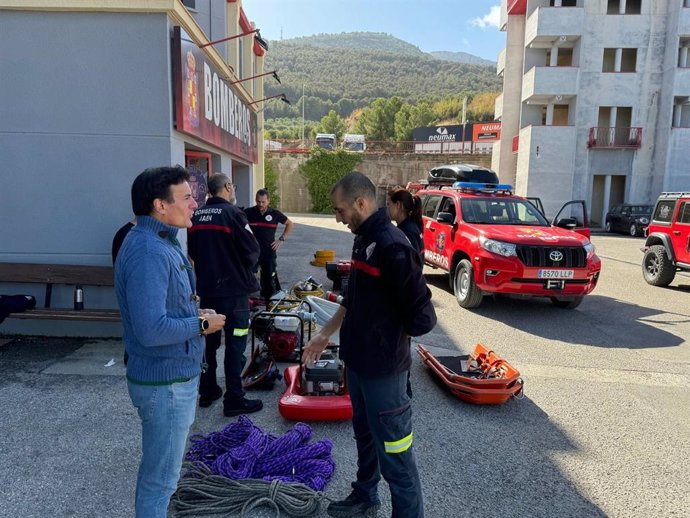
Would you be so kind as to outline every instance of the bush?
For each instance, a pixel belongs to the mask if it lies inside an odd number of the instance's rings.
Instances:
[[[280,197],[278,191],[278,181],[277,174],[272,167],[271,163],[265,159],[264,164],[264,177],[265,187],[268,191],[270,196],[270,205],[273,207],[280,207]]]
[[[312,212],[324,214],[332,212],[330,193],[333,186],[338,180],[354,169],[354,167],[362,161],[360,154],[349,153],[343,150],[331,151],[316,148],[311,152],[309,160],[300,166],[300,173],[306,180],[312,203]]]

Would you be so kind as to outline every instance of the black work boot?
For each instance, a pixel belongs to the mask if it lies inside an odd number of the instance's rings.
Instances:
[[[247,414],[259,411],[263,408],[263,404],[261,400],[255,400],[244,398],[235,402],[224,402],[224,415],[227,417],[231,417],[243,414]]]
[[[199,402],[199,407],[206,408],[210,406],[213,402],[219,399],[223,395],[223,391],[220,387],[216,385],[214,389],[209,394],[205,395],[200,395]]]
[[[329,503],[327,508],[327,512],[329,516],[336,518],[364,517],[368,518],[377,517],[380,506],[380,501],[373,502],[363,500],[352,492],[346,499]]]

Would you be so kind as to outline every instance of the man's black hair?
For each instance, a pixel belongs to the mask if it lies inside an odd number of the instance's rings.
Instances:
[[[145,170],[136,177],[132,185],[131,191],[132,207],[134,214],[138,216],[147,216],[152,214],[153,210],[153,202],[156,198],[172,202],[170,190],[170,185],[177,185],[185,181],[189,181],[190,175],[184,167],[178,165],[173,167],[163,167],[149,168]]]
[[[264,188],[260,189],[256,192],[256,197],[260,197],[265,196],[269,198],[270,198],[270,196],[268,190]]]
[[[340,188],[342,199],[346,201],[351,202],[360,197],[376,201],[376,187],[370,179],[362,173],[357,171],[352,171],[336,182],[331,191],[331,195]]]

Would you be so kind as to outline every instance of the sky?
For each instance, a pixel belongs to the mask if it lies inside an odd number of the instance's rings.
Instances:
[[[384,32],[414,45],[425,52],[438,51],[466,52],[496,62],[498,54],[505,47],[505,33],[498,30],[500,15],[500,0],[290,0],[243,0],[243,8],[249,20],[254,22],[264,39],[275,40],[285,39],[322,33],[361,32]]]

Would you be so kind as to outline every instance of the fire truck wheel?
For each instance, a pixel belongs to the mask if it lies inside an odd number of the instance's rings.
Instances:
[[[482,301],[483,295],[481,291],[474,282],[472,265],[469,260],[463,259],[457,265],[455,270],[453,287],[454,293],[459,305],[464,308],[473,308],[479,306]]]

